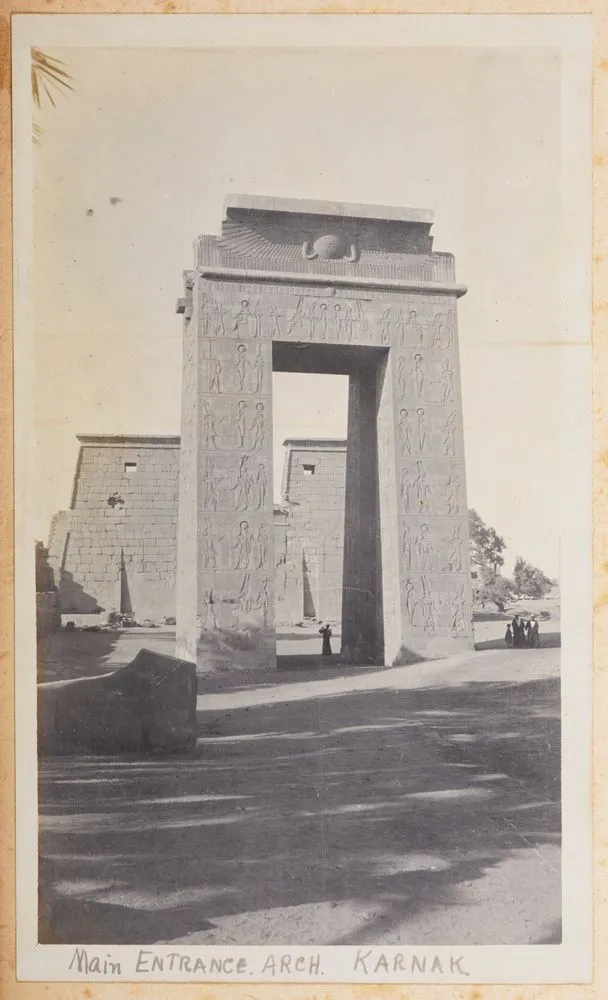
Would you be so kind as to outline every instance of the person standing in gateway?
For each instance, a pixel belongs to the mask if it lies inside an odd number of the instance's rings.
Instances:
[[[322,656],[332,656],[332,650],[330,641],[332,634],[329,624],[325,624],[319,629],[319,633],[323,636],[322,647]]]

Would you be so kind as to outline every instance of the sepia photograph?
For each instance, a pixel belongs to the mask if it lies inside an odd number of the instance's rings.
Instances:
[[[283,18],[132,18],[31,15],[15,19],[14,63],[18,181],[16,321],[17,699],[19,969],[22,979],[460,981],[553,981],[590,974],[591,448],[590,333],[590,34],[586,18],[539,17],[525,38],[513,17]]]

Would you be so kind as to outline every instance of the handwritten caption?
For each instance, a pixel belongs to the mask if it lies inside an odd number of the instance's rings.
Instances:
[[[320,953],[278,952],[256,949],[249,955],[198,954],[194,952],[158,950],[151,948],[132,949],[126,957],[95,949],[79,947],[74,950],[69,963],[69,971],[78,976],[128,979],[168,977],[215,980],[220,979],[238,980],[251,977],[260,980],[292,978],[302,980],[317,979],[332,975],[329,959]],[[467,977],[471,974],[466,968],[464,955],[422,953],[374,948],[339,949],[347,957],[339,962],[342,974],[357,980],[398,980],[406,976],[423,977]]]

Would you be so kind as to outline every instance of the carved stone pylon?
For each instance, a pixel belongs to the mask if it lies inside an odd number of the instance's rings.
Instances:
[[[432,214],[424,210],[394,209],[236,196],[228,199],[221,236],[198,238],[194,268],[185,273],[185,293],[177,308],[184,316],[184,353],[177,594],[178,654],[209,668],[269,666],[275,658],[272,478],[272,370],[348,373],[350,381],[344,544],[342,654],[350,662],[401,662],[415,656],[455,651],[472,645],[471,594],[455,301],[467,289],[455,283],[453,256],[432,250]]]

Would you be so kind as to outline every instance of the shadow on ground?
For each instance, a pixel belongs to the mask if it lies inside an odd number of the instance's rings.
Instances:
[[[150,943],[188,937],[257,911],[325,904],[315,926],[318,944],[382,943],[405,920],[458,905],[463,887],[477,883],[506,859],[539,852],[560,842],[560,761],[559,680],[553,678],[521,683],[481,682],[412,690],[369,690],[319,696],[294,702],[202,713],[202,737],[193,756],[180,760],[85,758],[44,762],[40,770],[41,846],[40,941],[48,943]],[[367,916],[345,931],[331,915],[353,897]],[[449,939],[435,944],[463,944],[458,920],[450,923]],[[258,939],[246,943],[268,943],[261,924]],[[239,943],[237,932],[223,943]]]
[[[555,631],[553,632],[542,632],[540,636],[540,649],[551,648],[557,648],[561,647],[561,632]],[[475,643],[475,650],[504,649],[506,644],[503,637],[480,641]],[[525,654],[525,650],[521,651]]]
[[[88,677],[95,676],[115,668],[116,664],[106,664],[119,639],[120,632],[112,630],[96,632],[62,630],[38,637],[37,646],[38,681],[43,682],[70,679],[74,677]]]
[[[141,648],[146,647],[170,655],[174,654],[175,632],[160,629],[150,630],[112,629],[96,631],[78,630],[70,631],[62,630],[38,637],[37,651],[38,683],[97,676],[114,670],[118,667],[130,662]]]

